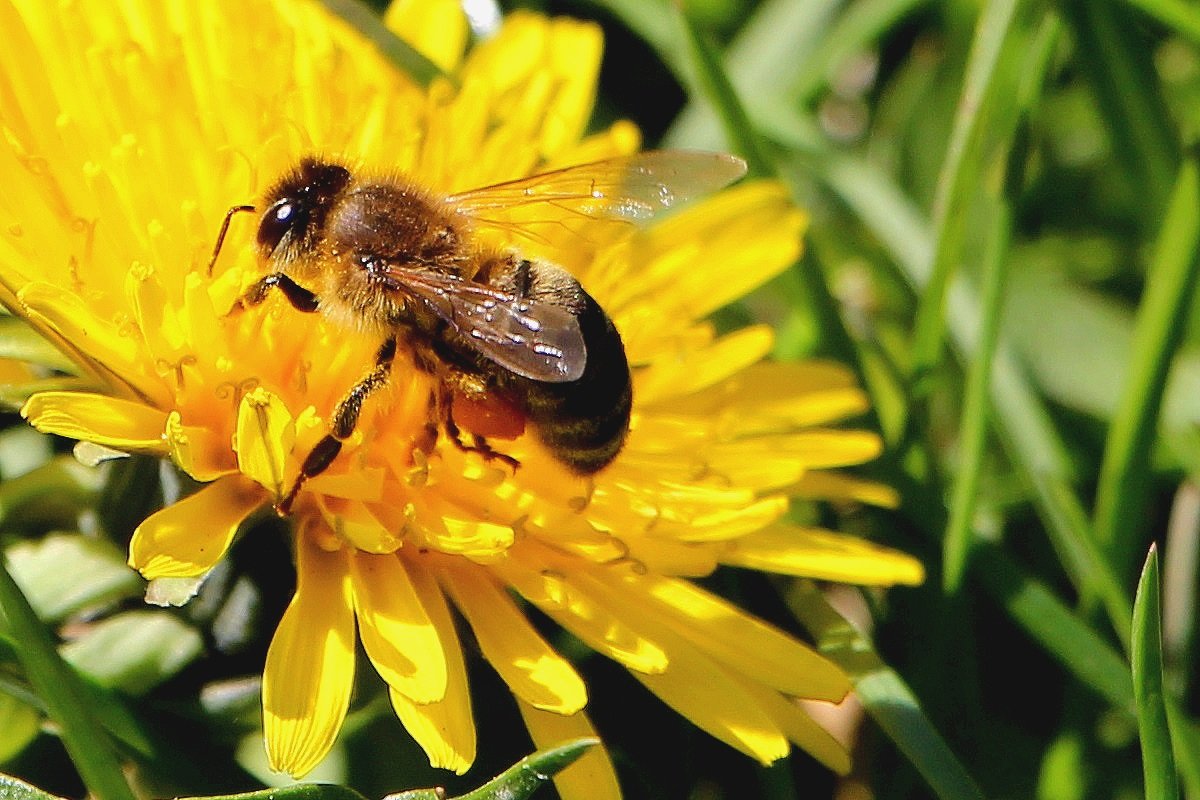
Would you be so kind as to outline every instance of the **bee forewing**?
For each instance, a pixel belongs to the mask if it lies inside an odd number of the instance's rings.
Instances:
[[[428,309],[451,326],[476,351],[517,375],[548,383],[564,383],[580,379],[586,365],[586,347],[577,317],[566,309],[549,303],[537,302],[447,274],[393,267],[389,272],[392,288],[423,302]]]
[[[739,158],[725,154],[678,150],[651,151],[568,167],[451,196],[446,202],[458,212],[483,224],[495,223],[508,226],[513,223],[496,217],[497,212],[544,204],[551,215],[556,211],[599,218],[639,222],[650,219],[659,212],[726,186],[746,174],[746,163]]]
[[[549,383],[563,383],[577,380],[582,376],[586,362],[586,346],[576,317],[565,309],[544,303],[532,304],[521,300],[510,304],[481,309],[469,315],[471,324],[462,329],[481,353],[512,372],[527,378]]]

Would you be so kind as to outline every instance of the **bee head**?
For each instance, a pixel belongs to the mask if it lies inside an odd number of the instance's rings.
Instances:
[[[265,257],[278,261],[287,261],[313,244],[321,230],[330,207],[352,179],[350,171],[342,165],[306,157],[296,168],[277,183],[266,195],[266,209],[260,220],[257,236],[258,247]]]

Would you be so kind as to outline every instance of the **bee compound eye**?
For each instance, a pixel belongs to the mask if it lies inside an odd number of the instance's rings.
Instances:
[[[267,209],[260,222],[257,236],[258,244],[271,252],[277,247],[287,233],[300,223],[299,216],[296,204],[289,199],[285,198],[276,202]]]

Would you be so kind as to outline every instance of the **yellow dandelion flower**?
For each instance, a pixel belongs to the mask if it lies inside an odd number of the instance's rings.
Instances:
[[[433,380],[401,345],[385,389],[370,396],[336,459],[302,486],[291,512],[298,585],[269,649],[262,682],[265,737],[271,766],[296,776],[309,772],[331,748],[349,708],[357,641],[388,687],[395,712],[435,765],[463,773],[475,756],[475,730],[454,613],[466,619],[485,657],[510,688],[538,746],[592,733],[584,681],[527,621],[522,605],[535,606],[712,735],[766,764],[798,745],[837,771],[848,768],[845,751],[801,710],[796,698],[840,701],[850,687],[844,674],[808,647],[689,581],[723,565],[878,586],[921,581],[919,563],[863,541],[787,522],[790,496],[890,501],[888,489],[829,471],[877,456],[876,435],[827,427],[866,408],[866,398],[840,365],[769,363],[772,333],[761,325],[720,336],[704,317],[778,273],[796,258],[805,221],[776,182],[746,182],[631,235],[612,236],[589,218],[563,215],[530,240],[497,238],[492,247],[515,246],[568,268],[613,319],[633,368],[633,412],[627,440],[616,460],[592,477],[575,476],[529,431],[505,430],[493,443],[519,469],[430,433]],[[120,450],[167,457],[205,487],[143,521],[132,539],[129,562],[150,580],[202,576],[220,560],[248,515],[285,497],[344,396],[374,363],[379,340],[274,297],[237,315],[228,311],[263,274],[250,223],[234,218],[211,276],[208,259],[227,208],[252,201],[305,155],[329,156],[378,174],[400,173],[441,197],[562,167],[636,152],[639,132],[627,122],[585,137],[603,42],[594,25],[518,13],[495,36],[465,52],[466,24],[451,3],[403,0],[389,11],[389,24],[450,75],[423,86],[395,69],[368,43],[314,2],[42,2],[0,0],[0,177],[0,300],[68,355],[87,388],[33,393],[21,411],[38,429]],[[617,796],[611,765],[596,751],[559,778],[567,797]]]

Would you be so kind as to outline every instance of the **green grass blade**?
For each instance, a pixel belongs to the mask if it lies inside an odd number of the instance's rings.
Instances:
[[[1164,703],[1170,728],[1174,757],[1188,798],[1200,798],[1200,723],[1189,717],[1177,700],[1169,695],[1164,695]]]
[[[1081,595],[1100,595],[1122,641],[1127,634],[1131,603],[1097,544],[1076,495],[1068,488],[1075,477],[1068,448],[1002,332],[992,360],[991,401],[995,424],[1011,457],[1033,486],[1037,508],[1060,554],[1075,554],[1063,563]],[[932,238],[927,222],[900,189],[859,158],[830,154],[827,158],[815,157],[804,161],[851,209],[882,243],[914,288],[919,292],[928,278]],[[964,361],[973,361],[978,354],[982,302],[973,286],[958,278],[950,287],[947,310],[949,332]]]
[[[928,281],[932,236],[928,223],[900,189],[863,161],[854,157],[830,154],[827,158],[815,157],[806,163],[859,217],[867,228],[878,237],[918,293]],[[1014,456],[1031,472],[1052,475],[1068,481],[1074,473],[1067,449],[1011,348],[1001,334],[992,369],[992,402],[998,422]],[[973,358],[978,346],[978,321],[981,317],[980,302],[974,288],[958,279],[951,284],[948,298],[947,319],[953,341],[965,360]]]
[[[1200,18],[1195,5],[1178,0],[1126,0],[1127,4],[1139,10],[1167,26],[1177,34],[1195,44],[1200,44]]]
[[[1060,480],[1046,474],[1030,474],[1029,478],[1048,533],[1064,568],[1083,597],[1085,607],[1095,595],[1100,598],[1114,630],[1124,646],[1128,646],[1128,631],[1132,613],[1132,601],[1097,541],[1086,514],[1075,492]]]
[[[788,87],[794,80],[794,75],[820,47],[840,10],[846,6],[843,0],[767,0],[757,5],[750,17],[733,38],[723,53],[722,67],[744,103],[751,118],[757,120],[774,116],[787,117],[787,111],[799,107],[790,98]],[[720,147],[720,124],[717,114],[694,97],[678,116],[664,138],[664,145]]]
[[[848,5],[832,25],[809,57],[798,59],[796,74],[789,82],[788,92],[791,102],[806,106],[823,88],[839,66],[857,54],[864,52],[899,21],[923,5],[929,0],[862,0]]]
[[[328,10],[339,17],[375,46],[382,56],[423,86],[427,86],[438,77],[447,77],[438,66],[386,27],[381,17],[360,0],[320,0]]]
[[[1158,560],[1156,547],[1152,545],[1144,566],[1135,598],[1131,640],[1131,660],[1134,692],[1143,762],[1145,796],[1147,800],[1179,800],[1179,789],[1166,710],[1164,706]]]
[[[668,0],[588,0],[593,4],[608,11],[651,47],[680,83],[686,82],[686,58],[681,32],[676,22],[673,6]]]
[[[982,294],[981,298],[983,317],[980,323],[978,349],[969,363],[960,434],[960,459],[951,499],[950,514],[943,546],[943,586],[947,594],[954,594],[960,589],[970,549],[976,503],[985,454],[991,367],[998,338],[1011,228],[1011,214],[1006,201],[997,203],[984,262]]]
[[[1117,4],[1090,0],[1070,0],[1058,4],[1074,33],[1076,57],[1095,90],[1096,101],[1108,123],[1115,153],[1139,199],[1136,210],[1143,216],[1140,221],[1147,230],[1156,229],[1180,160],[1178,139],[1161,93],[1152,57],[1153,49],[1147,36],[1128,20],[1126,10]]]
[[[1135,321],[1132,363],[1119,406],[1109,429],[1098,485],[1094,521],[1097,538],[1109,553],[1119,574],[1124,574],[1141,531],[1150,485],[1150,457],[1171,360],[1182,338],[1200,268],[1200,164],[1191,157],[1181,165],[1147,279],[1145,292]]]
[[[980,154],[987,129],[983,123],[996,82],[997,65],[1004,45],[1010,34],[1018,6],[1017,0],[989,0],[982,12],[977,25],[949,143],[938,179],[932,214],[934,229],[933,267],[918,306],[913,351],[912,374],[918,379],[930,372],[939,360],[945,328],[945,298],[958,260],[971,196],[976,191],[980,173]]]
[[[872,643],[833,609],[815,585],[808,581],[795,581],[785,597],[790,609],[813,635],[821,652],[844,670],[852,680],[857,694],[867,711],[919,772],[941,800],[981,800],[983,793],[921,709],[920,704],[902,678],[886,665],[876,652]]]
[[[679,15],[686,39],[690,64],[700,91],[712,104],[719,118],[726,136],[736,152],[746,160],[751,175],[762,177],[774,175],[776,170],[751,124],[746,112],[721,64],[721,57],[712,44],[695,25],[682,6]]]
[[[1105,640],[1084,623],[1040,582],[1026,575],[994,545],[982,544],[977,547],[972,572],[1015,621],[1047,651],[1085,685],[1112,704],[1130,714],[1134,713],[1133,687],[1125,660],[1112,649]]]
[[[13,644],[33,687],[45,703],[50,715],[59,724],[63,742],[90,793],[100,800],[133,800],[133,795],[107,737],[89,704],[88,696],[72,671],[60,658],[51,637],[30,606],[9,572],[4,560],[0,557],[0,605],[13,636]]]

